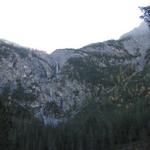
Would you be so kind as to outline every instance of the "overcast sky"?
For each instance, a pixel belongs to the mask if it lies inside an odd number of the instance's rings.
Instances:
[[[17,43],[21,45],[46,51],[50,53],[56,49],[63,48],[78,48],[83,46],[94,42],[98,42],[110,39],[115,39],[119,38],[122,34],[129,31],[140,24],[141,20],[139,19],[140,11],[137,6],[145,6],[150,4],[150,0],[0,0],[0,38],[8,40]]]

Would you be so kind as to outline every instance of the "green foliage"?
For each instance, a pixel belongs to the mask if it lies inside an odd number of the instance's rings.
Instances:
[[[0,48],[0,61],[2,58],[6,58],[10,55],[10,51],[11,50],[7,49]]]
[[[20,101],[32,101],[36,100],[36,95],[32,89],[31,92],[27,92],[22,85],[22,84],[20,80],[17,80],[17,87],[12,93],[12,99],[14,99]]]
[[[136,104],[132,107],[128,109],[117,107],[114,104],[106,103],[102,105],[97,101],[93,99],[89,99],[83,106],[81,110],[77,113],[75,117],[66,123],[62,123],[57,126],[54,130],[56,130],[52,136],[54,137],[55,148],[63,150],[86,150],[97,150],[101,149],[106,150],[116,149],[117,145],[128,143],[139,140],[147,139],[150,134],[149,122],[150,114],[150,107],[149,103],[147,99],[142,100],[137,100]]]
[[[29,49],[24,48],[20,48],[14,47],[15,52],[20,55],[21,58],[26,58],[27,57],[29,53]]]
[[[119,79],[121,81],[126,81],[127,78],[135,72],[135,66],[131,64],[125,64],[127,65],[120,63],[126,61],[121,57],[114,57],[111,61],[112,57],[108,55],[102,55],[95,53],[90,57],[85,57],[84,59],[79,57],[77,58],[70,58],[68,62],[71,67],[67,66],[65,67],[64,71],[71,80],[75,79],[80,81],[81,82],[87,83],[95,86],[100,84],[108,88],[115,86]],[[100,61],[101,62],[105,65],[103,66],[99,65]]]
[[[59,106],[57,105],[55,101],[52,101],[47,103],[45,108],[44,109],[44,114],[47,115],[51,114],[52,115],[55,117],[57,117],[61,114],[61,110]]]
[[[3,150],[8,150],[10,147],[9,135],[11,128],[10,121],[10,117],[7,109],[1,102],[2,100],[0,96],[0,149]]]
[[[12,121],[13,123],[11,135],[11,141],[12,143],[11,150],[64,150],[101,150],[99,149],[108,150],[114,150],[119,145],[136,141],[147,139],[150,135],[149,121],[150,115],[150,104],[149,99],[137,99],[135,104],[128,108],[123,107],[119,107],[108,99],[103,99],[103,103],[93,98],[89,98],[83,103],[82,108],[78,111],[74,117],[64,122],[62,122],[56,126],[45,126],[35,119],[31,117],[30,119],[27,117],[22,119],[17,117],[17,115],[13,117]]]
[[[12,52],[16,52],[19,56],[20,55],[21,58],[23,58],[27,57],[29,53],[29,49],[21,47],[14,46],[13,44],[6,44],[4,43],[0,45],[0,60],[3,58],[7,58]]]
[[[100,90],[95,94],[93,89],[93,97],[85,99],[80,107],[75,104],[71,110],[70,115],[66,115],[65,121],[60,122],[57,126],[49,125],[44,125],[32,116],[33,114],[20,106],[16,104],[11,104],[9,108],[11,115],[12,128],[10,133],[9,118],[6,107],[0,103],[0,149],[7,149],[6,145],[11,142],[11,150],[112,150],[116,150],[118,145],[130,143],[147,139],[149,139],[150,135],[150,84],[149,55],[148,50],[146,60],[146,64],[144,70],[140,72],[136,72],[135,66],[131,64],[124,64],[125,59],[117,56],[112,59],[112,57],[107,55],[100,55],[96,53],[92,57],[80,58],[71,58],[68,62],[71,67],[65,69],[69,78],[78,80],[98,87]],[[24,100],[28,101],[37,99],[34,93],[28,93],[22,85],[21,81],[17,80],[17,87],[13,92],[8,85],[6,87],[1,95],[2,102],[9,102],[9,97],[18,101]],[[62,113],[58,105],[54,102],[48,102],[44,110],[45,115],[53,114],[57,118]],[[120,49],[121,46],[119,42],[116,48]],[[99,62],[101,62],[105,65],[100,67]],[[74,94],[78,96],[78,91],[74,91]],[[114,43],[109,41],[109,46]],[[93,59],[93,57],[98,59]]]
[[[18,118],[14,117],[12,123],[13,121],[13,125],[12,127],[13,129],[11,133],[12,145],[11,150],[50,150],[47,147],[48,142],[46,141],[48,140],[46,131],[46,127],[45,127],[38,121],[32,118],[33,119],[26,119],[28,118],[21,119],[23,118]]]

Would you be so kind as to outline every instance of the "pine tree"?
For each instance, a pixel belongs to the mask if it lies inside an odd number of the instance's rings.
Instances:
[[[143,13],[143,15],[139,17],[142,19],[144,19],[144,20],[150,27],[150,6],[146,6],[148,7],[140,7],[140,8]]]

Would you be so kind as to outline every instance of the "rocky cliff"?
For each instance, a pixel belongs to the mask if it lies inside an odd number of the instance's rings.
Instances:
[[[98,43],[88,45],[79,49],[60,49],[55,51],[51,54],[47,54],[43,52],[26,48],[7,41],[1,40],[0,43],[0,93],[7,93],[8,98],[5,102],[11,106],[15,106],[26,109],[32,114],[47,123],[53,122],[53,123],[57,122],[66,116],[67,113],[74,114],[79,109],[84,101],[89,97],[94,97],[101,102],[101,96],[103,92],[111,93],[118,84],[124,83],[128,84],[128,82],[138,74],[143,72],[145,68],[149,65],[150,45],[150,31],[148,26],[144,22],[141,25],[130,32],[124,35],[118,40],[110,40]]]

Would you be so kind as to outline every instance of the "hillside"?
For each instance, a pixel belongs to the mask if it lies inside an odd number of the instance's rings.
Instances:
[[[113,149],[118,145],[147,139],[150,135],[149,121],[150,107],[150,68],[150,31],[148,25],[143,22],[140,26],[125,34],[118,40],[110,40],[98,43],[88,45],[79,49],[59,49],[50,54],[36,50],[29,49],[7,41],[0,40],[0,97],[1,101],[9,110],[14,130],[12,136],[14,149],[25,150],[42,150],[44,144],[45,150],[79,150]],[[36,135],[35,142],[32,138]],[[36,147],[36,143],[39,143],[38,148]],[[17,138],[19,144],[17,147]],[[22,133],[19,136],[18,132]],[[26,136],[27,131],[29,132]]]

